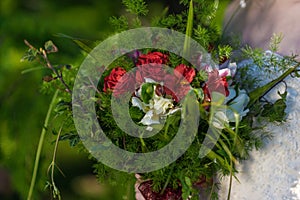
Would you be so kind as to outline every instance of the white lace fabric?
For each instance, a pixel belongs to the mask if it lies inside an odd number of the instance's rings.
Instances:
[[[282,123],[282,124],[270,123],[265,127],[267,131],[272,133],[273,137],[271,140],[266,140],[263,148],[258,151],[251,152],[250,159],[240,163],[238,167],[239,171],[237,175],[239,182],[234,179],[231,192],[231,200],[300,200],[300,102],[300,78],[287,77],[285,81],[287,85],[287,90],[288,94],[287,99],[287,106],[286,110],[287,116],[286,122]],[[274,73],[267,75],[265,70],[261,70],[258,66],[252,64],[248,74],[252,76],[255,76],[262,80],[259,84],[262,85],[279,76],[274,67]],[[279,98],[277,91],[283,92],[286,86],[283,84],[279,84],[265,97],[272,102]],[[225,178],[221,183],[219,198],[221,200],[227,199],[228,185],[229,178]],[[244,61],[249,63],[250,61]]]

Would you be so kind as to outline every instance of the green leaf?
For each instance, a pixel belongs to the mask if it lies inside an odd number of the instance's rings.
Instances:
[[[187,186],[192,187],[192,183],[190,178],[189,177],[185,177],[185,182]]]
[[[87,53],[90,53],[97,44],[96,43],[96,42],[84,39],[77,38],[67,35],[60,33],[59,33],[54,36],[70,39],[75,43],[84,51]]]
[[[44,46],[45,49],[47,53],[53,53],[58,51],[58,49],[51,40],[50,40],[46,42]]]
[[[80,141],[80,138],[78,134],[70,133],[66,133],[68,134],[65,134],[61,136],[60,136],[59,140],[62,141],[69,140],[70,145],[71,147],[75,147]]]
[[[200,103],[201,102],[202,102],[204,98],[204,93],[202,89],[200,88],[193,88],[193,90],[195,93]]]
[[[146,83],[142,85],[141,94],[141,98],[144,103],[148,104],[151,99],[153,98],[154,92],[154,85],[151,83]]]
[[[183,179],[183,174],[181,174],[180,181],[182,185],[182,199],[188,199],[191,193],[192,184],[190,178],[185,176]]]
[[[32,62],[33,61],[36,59],[38,52],[38,50],[36,49],[28,49],[28,50],[23,56],[21,59],[21,62],[26,61]]]
[[[186,34],[184,46],[183,53],[184,51],[184,55],[189,56],[190,54],[190,40],[192,36],[193,26],[193,19],[194,15],[193,6],[193,1],[191,0],[189,5],[188,18],[186,30]]]
[[[33,71],[40,70],[44,69],[46,67],[35,67],[27,69],[26,69],[22,71],[21,70],[21,74],[25,74]]]
[[[253,106],[256,101],[257,101],[273,88],[279,83],[281,82],[288,76],[294,72],[298,70],[297,69],[300,65],[300,63],[299,63],[293,67],[290,68],[286,71],[279,77],[277,78],[265,85],[256,89],[249,93],[250,100],[248,106],[246,107],[250,107]]]

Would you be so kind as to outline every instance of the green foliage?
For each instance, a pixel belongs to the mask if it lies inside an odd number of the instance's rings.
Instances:
[[[280,44],[283,38],[283,35],[282,34],[276,35],[278,34],[273,34],[273,35],[270,42],[269,49],[273,52],[278,52],[279,48],[279,44]]]
[[[184,199],[188,199],[191,194],[191,188],[193,188],[193,185],[189,177],[185,176],[183,180],[181,180],[182,186],[182,198]]]
[[[76,133],[67,133],[59,137],[59,139],[60,141],[69,140],[69,143],[71,147],[75,147],[80,141],[80,138],[78,134]]]
[[[231,46],[227,45],[221,46],[220,44],[218,47],[219,58],[222,60],[225,60],[231,57],[232,53],[233,50]]]
[[[38,50],[34,49],[28,49],[28,50],[21,59],[21,61],[28,61],[30,62],[35,60],[38,53]]]
[[[207,47],[209,46],[210,38],[211,37],[209,32],[208,29],[199,25],[198,25],[196,29],[194,30],[195,32],[195,38],[202,46]]]
[[[118,17],[114,16],[110,17],[109,21],[112,26],[115,30],[117,32],[119,32],[127,30],[130,28],[137,28],[142,26],[142,22],[140,18],[141,16],[145,16],[149,12],[147,8],[147,5],[144,0],[123,0],[122,2],[125,6],[127,11],[134,16],[130,18],[124,16],[120,16]]]
[[[117,32],[120,32],[128,29],[129,27],[127,18],[125,16],[117,17],[114,16],[109,19],[111,20],[109,20],[112,25]]]
[[[253,59],[254,64],[255,64],[260,67],[262,68],[264,65],[263,59],[264,55],[264,51],[261,49],[256,49],[258,48],[253,49],[252,47],[248,46],[246,46],[246,47],[242,49],[242,58],[249,59]]]
[[[152,22],[153,26],[157,26],[162,27],[173,29],[186,34],[188,30],[189,35],[208,51],[212,53],[217,63],[221,60],[223,60],[223,57],[231,54],[232,49],[227,45],[220,45],[221,37],[221,29],[214,19],[215,19],[217,13],[218,5],[218,1],[206,1],[202,0],[188,1],[184,0],[180,2],[187,8],[178,14],[169,13],[169,14],[158,17]],[[188,20],[189,14],[188,12],[189,4],[193,4],[193,15],[192,20]],[[189,26],[186,25],[189,24]]]
[[[270,122],[283,122],[285,119],[286,115],[285,111],[286,107],[286,100],[287,92],[282,93],[284,94],[277,93],[282,97],[279,99],[275,101],[277,102],[273,103],[268,103],[263,106],[262,117],[268,117]]]
[[[289,66],[292,66],[296,64],[295,59],[296,56],[284,56],[280,59],[274,52],[276,51],[270,51],[267,56],[265,52],[265,51],[261,49],[255,48],[255,49],[249,46],[247,46],[242,49],[242,58],[252,59],[255,65],[268,72],[266,74],[270,75],[274,74],[274,70],[281,72],[287,70]],[[272,46],[273,50],[277,48],[278,44],[281,40],[281,37],[275,35],[272,40],[270,46],[271,47]]]
[[[144,0],[124,0],[122,1],[123,3],[126,7],[128,12],[133,13],[131,14],[141,15],[145,15],[149,12],[147,8],[147,5]]]

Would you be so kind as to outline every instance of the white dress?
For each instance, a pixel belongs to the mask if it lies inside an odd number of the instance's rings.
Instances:
[[[250,159],[242,162],[238,166],[239,172],[237,175],[240,183],[234,179],[231,192],[231,200],[300,200],[300,78],[287,77],[286,82],[288,87],[287,106],[286,110],[287,116],[286,122],[282,124],[268,124],[266,129],[273,134],[273,139],[264,141],[264,147],[258,151],[251,152]],[[250,76],[254,76],[261,77],[262,82],[259,84],[264,84],[274,78],[266,76],[265,71],[260,69],[254,64],[249,71]],[[227,195],[229,182],[229,178],[225,178],[221,181],[220,188],[219,199],[223,200],[227,199]],[[278,97],[277,93],[278,89],[282,91],[285,86],[284,84],[280,84],[267,95],[267,98],[274,101]],[[279,77],[277,72],[271,75]]]

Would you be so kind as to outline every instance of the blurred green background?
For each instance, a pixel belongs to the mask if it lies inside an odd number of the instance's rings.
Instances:
[[[49,104],[52,96],[42,95],[39,90],[42,83],[42,77],[46,72],[42,70],[21,74],[23,70],[38,66],[38,63],[19,62],[27,48],[23,42],[24,38],[37,47],[42,46],[46,40],[53,40],[60,50],[55,57],[54,63],[69,64],[80,63],[83,59],[80,49],[68,39],[53,36],[59,33],[92,40],[102,40],[111,32],[112,28],[108,22],[109,16],[118,15],[125,12],[120,0],[115,1],[105,0],[0,0],[0,7],[0,199],[26,199],[30,183],[35,155],[40,134]],[[103,186],[96,185],[96,179],[92,174],[92,163],[84,153],[80,153],[75,149],[71,148],[67,142],[60,142],[57,163],[65,175],[57,174],[56,181],[62,193],[63,199],[105,199],[103,192]],[[52,142],[54,138],[51,133],[47,133],[41,159],[41,163],[35,189],[35,199],[50,199],[49,191],[44,189],[47,178],[47,168],[51,161],[54,146]],[[170,0],[160,1],[149,1],[150,17],[161,13],[165,6],[169,4],[171,12],[181,10],[176,2]],[[222,0],[217,19],[221,27],[222,14],[228,0]]]

